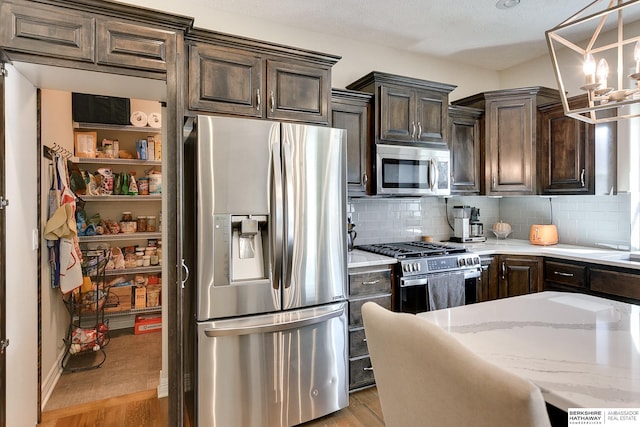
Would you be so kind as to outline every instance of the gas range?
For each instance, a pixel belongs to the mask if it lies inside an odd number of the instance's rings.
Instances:
[[[399,267],[396,274],[400,277],[422,276],[435,273],[460,272],[478,274],[481,268],[480,256],[471,252],[465,247],[447,245],[439,243],[412,241],[407,242],[361,245],[357,247],[358,249],[395,258],[398,260]]]

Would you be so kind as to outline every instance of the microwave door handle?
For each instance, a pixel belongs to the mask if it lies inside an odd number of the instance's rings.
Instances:
[[[273,272],[272,281],[272,285],[273,289],[279,289],[282,275],[283,227],[283,184],[282,179],[281,150],[281,146],[277,136],[272,134],[270,138],[272,167],[271,174],[271,216],[270,223],[271,245],[271,255]]]
[[[430,160],[429,177],[429,184],[431,192],[435,191],[435,187],[437,182],[437,167],[435,158]]]

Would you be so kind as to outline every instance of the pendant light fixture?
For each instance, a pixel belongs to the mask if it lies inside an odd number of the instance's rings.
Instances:
[[[591,123],[599,123],[640,116],[640,0],[596,0],[554,28],[546,32],[547,42],[566,115]],[[587,94],[585,105],[570,106],[566,97]]]

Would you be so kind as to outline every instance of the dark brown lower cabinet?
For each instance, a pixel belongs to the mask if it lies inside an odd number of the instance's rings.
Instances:
[[[481,275],[478,279],[477,289],[477,293],[476,297],[478,302],[493,300],[497,299],[499,294],[498,277],[498,256],[483,256],[481,258],[482,270]]]
[[[361,311],[362,305],[368,301],[372,301],[390,310],[392,302],[391,292],[392,286],[392,265],[377,266],[354,268],[349,269],[349,368],[350,372],[349,383],[349,390],[353,391],[372,386],[375,384],[374,374],[369,357]]]
[[[539,257],[522,256],[514,255],[501,255],[498,257],[499,263],[498,268],[499,298],[521,295],[538,292],[542,289],[542,278],[543,258]]]
[[[598,293],[613,297],[613,299],[621,299],[632,303],[636,303],[640,302],[640,272],[629,272],[613,271],[596,268],[589,268],[589,276],[590,290]]]

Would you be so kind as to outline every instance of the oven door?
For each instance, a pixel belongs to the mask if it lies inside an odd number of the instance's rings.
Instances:
[[[428,294],[428,290],[427,285],[430,277],[442,275],[448,273],[437,273],[422,276],[407,278],[400,278],[394,282],[398,285],[395,289],[394,304],[394,311],[410,313],[416,314],[417,313],[429,311]],[[481,274],[480,270],[473,269],[464,272],[465,282],[465,305],[477,303],[477,293],[478,279]]]
[[[449,165],[450,154],[449,150],[438,150],[409,146],[397,146],[378,144],[376,148],[377,188],[377,194],[416,196],[439,195],[450,195],[450,169]]]

